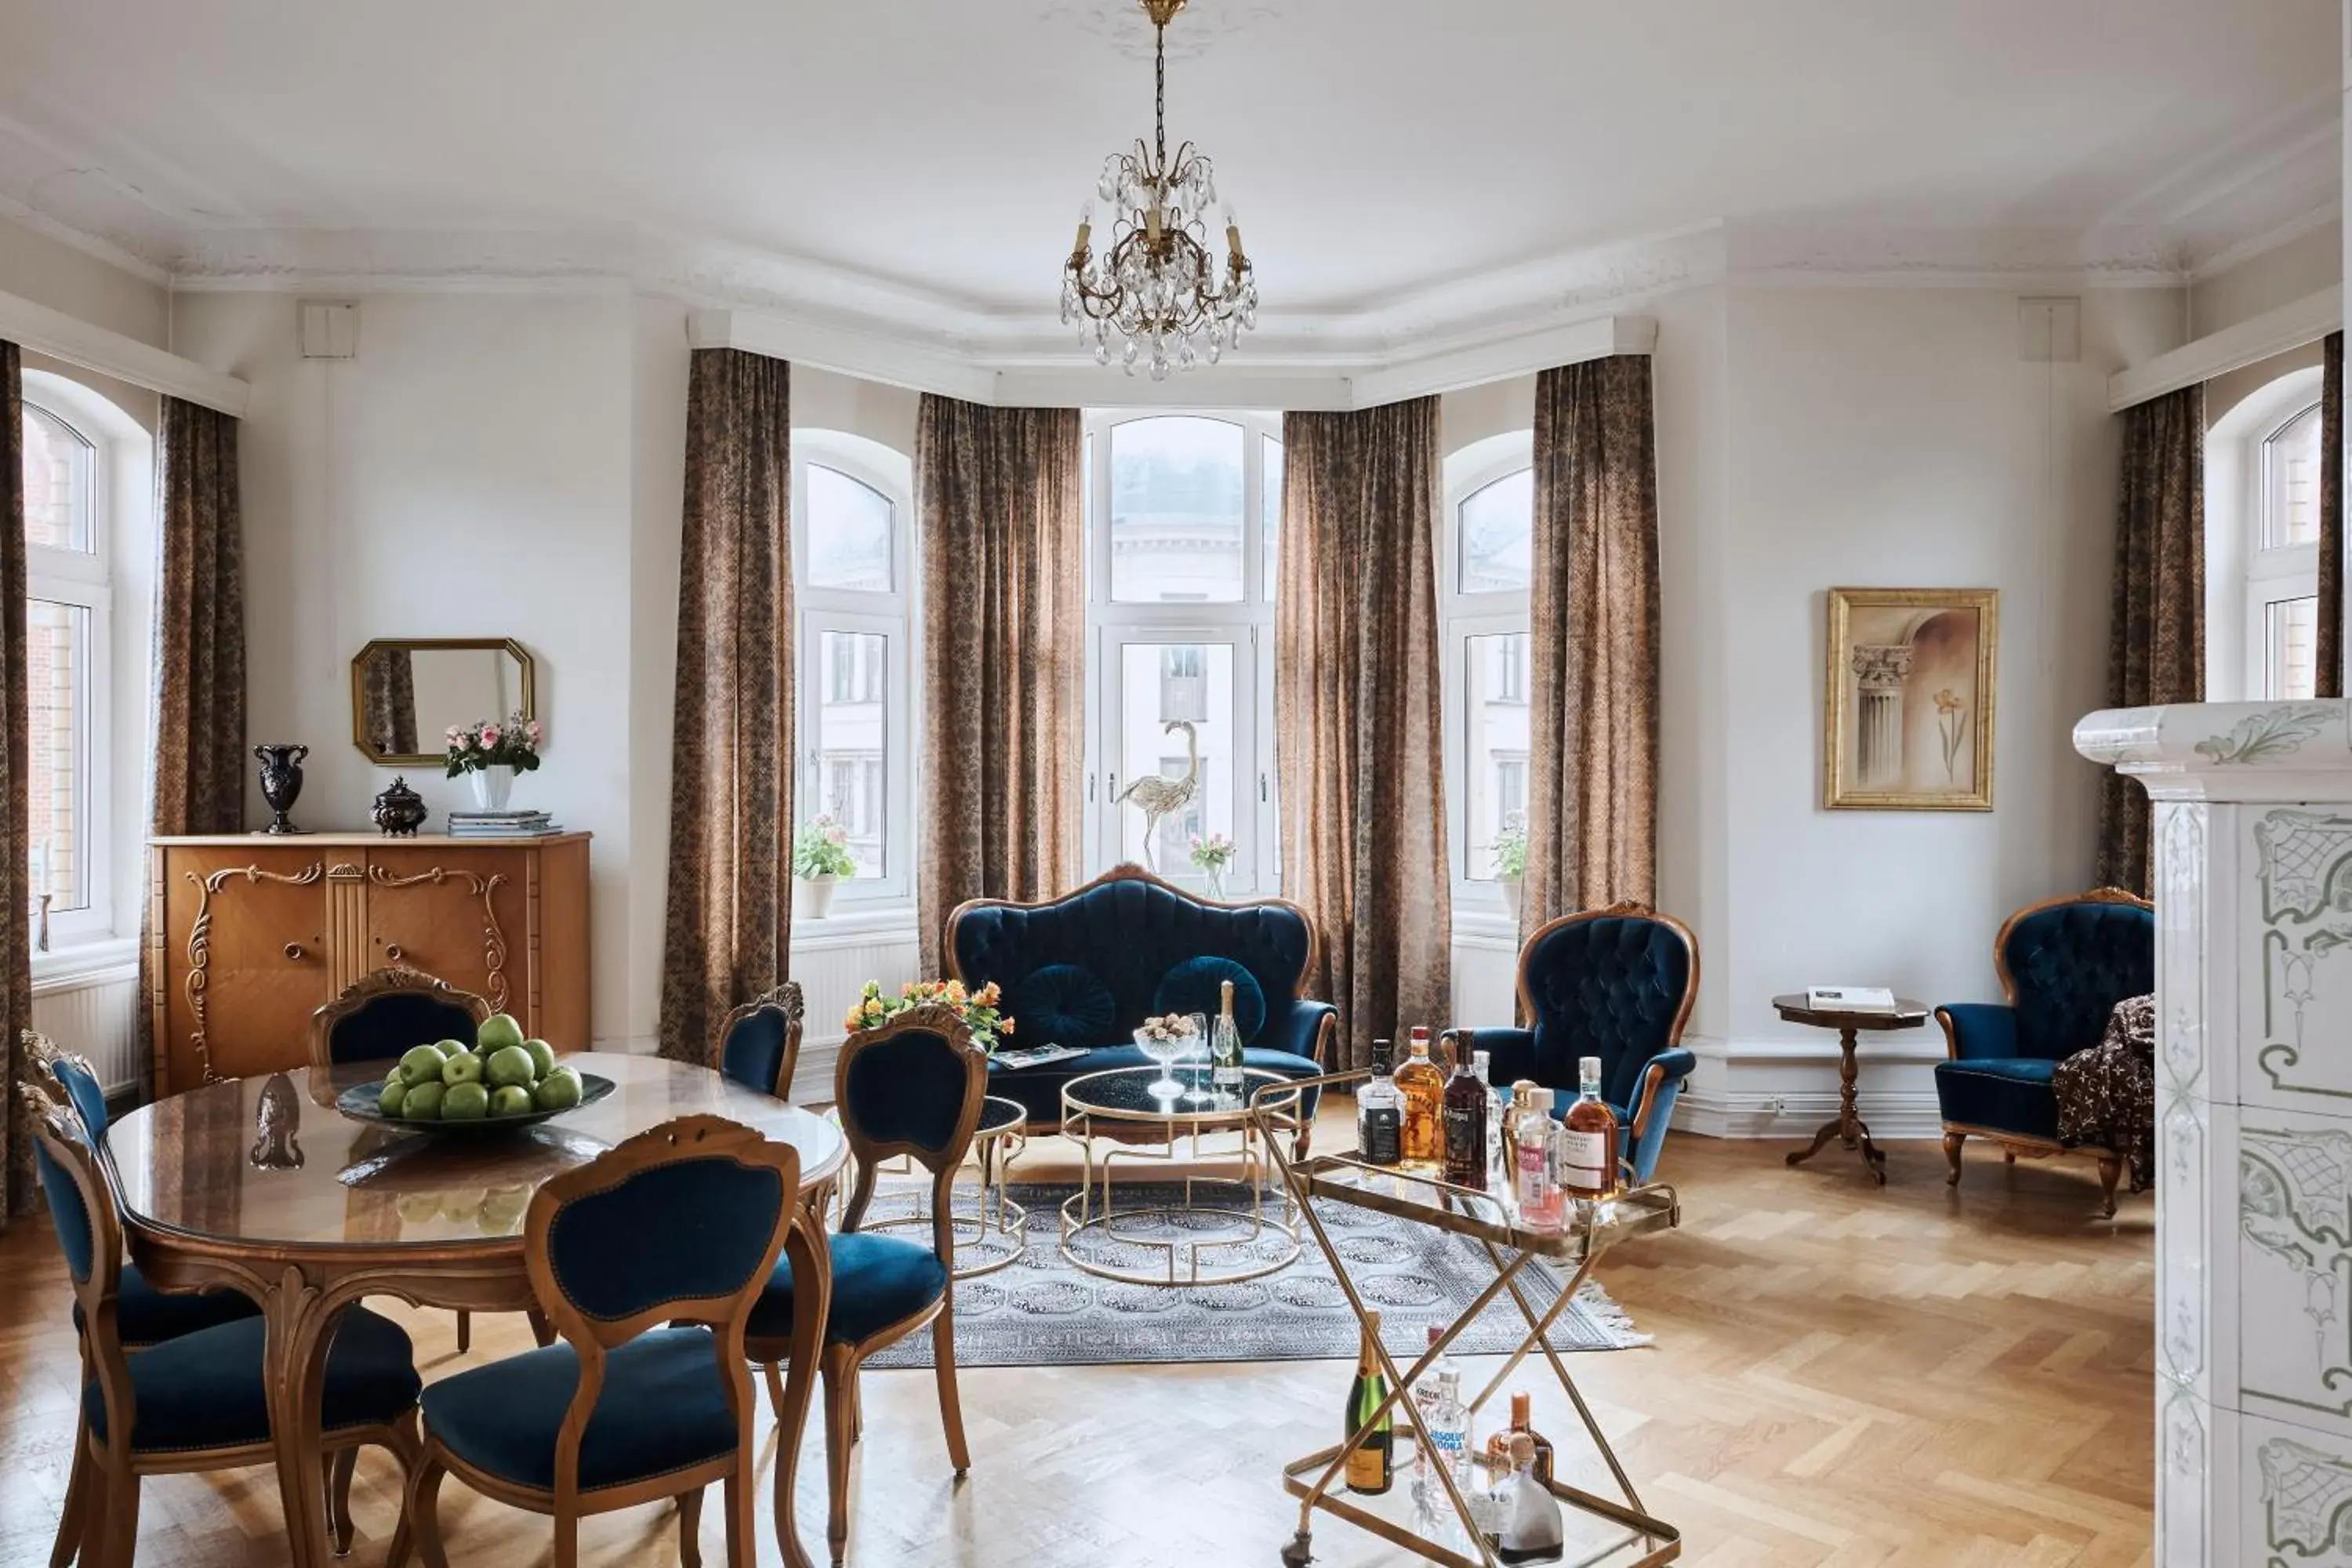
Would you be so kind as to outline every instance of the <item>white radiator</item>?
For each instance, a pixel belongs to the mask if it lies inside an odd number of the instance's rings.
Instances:
[[[910,924],[895,931],[825,930],[826,921],[795,921],[792,976],[802,985],[806,1010],[803,1047],[791,1096],[797,1102],[826,1102],[833,1099],[835,1062],[846,1034],[843,1019],[867,980],[878,981],[894,995],[905,982],[918,979],[919,945]]]
[[[34,983],[32,1026],[63,1048],[89,1058],[109,1093],[136,1089],[144,1079],[139,1045],[138,1011],[141,1002],[136,962]]]

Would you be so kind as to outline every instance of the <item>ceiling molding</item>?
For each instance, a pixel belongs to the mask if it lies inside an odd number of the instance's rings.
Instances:
[[[2110,409],[2118,411],[2317,341],[2344,325],[2344,289],[2336,285],[2188,343],[2110,376],[2108,385]]]
[[[2119,226],[2086,230],[2060,227],[1944,227],[1896,225],[1746,223],[1727,230],[1727,270],[1739,283],[1879,287],[2042,288],[2057,281],[2085,287],[2182,287],[2189,277],[2180,241],[2171,231],[2156,226]]]
[[[0,339],[89,370],[238,417],[244,416],[250,390],[247,383],[141,342],[12,294],[0,293]]]
[[[996,401],[996,373],[974,366],[953,352],[943,352],[901,336],[842,328],[772,310],[701,309],[688,316],[688,342],[696,349],[729,347],[891,384],[988,404]]]

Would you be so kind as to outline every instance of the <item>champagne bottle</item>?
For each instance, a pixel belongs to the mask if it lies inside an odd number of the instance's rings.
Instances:
[[[1561,1185],[1567,1195],[1588,1203],[1614,1197],[1617,1188],[1618,1121],[1600,1094],[1601,1060],[1588,1056],[1580,1060],[1580,1096],[1565,1111],[1561,1134]]]
[[[1352,1491],[1373,1496],[1389,1491],[1393,1480],[1393,1413],[1383,1408],[1390,1390],[1376,1349],[1379,1329],[1379,1313],[1369,1310],[1365,1315],[1358,1368],[1348,1395],[1342,1441],[1352,1440],[1368,1420],[1371,1428],[1348,1452],[1344,1468],[1345,1480]],[[1376,1420],[1372,1419],[1375,1409],[1381,1412]]]
[[[1244,1051],[1234,1017],[1234,984],[1227,979],[1221,985],[1221,1010],[1213,1026],[1211,1047],[1213,1088],[1221,1091],[1238,1095],[1244,1089]]]

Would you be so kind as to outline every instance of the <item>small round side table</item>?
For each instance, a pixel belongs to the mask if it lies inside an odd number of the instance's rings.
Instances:
[[[1923,1026],[1930,1013],[1924,1004],[1898,998],[1892,1010],[1816,1009],[1809,1005],[1806,994],[1799,993],[1776,996],[1772,1002],[1782,1019],[1797,1024],[1838,1030],[1842,1049],[1840,1116],[1821,1127],[1807,1149],[1787,1155],[1787,1163],[1793,1167],[1814,1155],[1833,1138],[1841,1140],[1846,1148],[1860,1151],[1877,1184],[1885,1184],[1885,1152],[1876,1147],[1858,1113],[1856,1089],[1858,1068],[1856,1050],[1858,1032],[1909,1029]]]

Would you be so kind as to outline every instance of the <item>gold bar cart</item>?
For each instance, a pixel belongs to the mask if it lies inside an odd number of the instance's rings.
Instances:
[[[1474,1419],[1530,1354],[1541,1352],[1623,1498],[1619,1501],[1562,1482],[1558,1466],[1549,1487],[1566,1510],[1604,1521],[1613,1531],[1603,1543],[1571,1539],[1560,1561],[1566,1568],[1659,1568],[1681,1556],[1680,1531],[1649,1513],[1547,1334],[1606,1250],[1630,1237],[1678,1226],[1678,1197],[1664,1183],[1630,1188],[1608,1203],[1583,1206],[1576,1223],[1558,1236],[1523,1230],[1507,1196],[1454,1185],[1437,1177],[1364,1163],[1354,1152],[1294,1158],[1288,1141],[1269,1125],[1263,1143],[1316,1243],[1321,1247],[1360,1328],[1369,1310],[1316,1209],[1316,1200],[1349,1205],[1425,1225],[1476,1241],[1495,1268],[1495,1278],[1417,1360],[1402,1368],[1383,1344],[1375,1346],[1391,1391],[1385,1405],[1343,1443],[1319,1449],[1284,1467],[1284,1489],[1302,1501],[1297,1531],[1280,1554],[1284,1568],[1307,1568],[1314,1516],[1319,1509],[1446,1568],[1500,1568],[1503,1561],[1475,1523],[1469,1503],[1445,1464],[1429,1467],[1474,1557],[1348,1499],[1338,1485],[1345,1454],[1391,1410],[1424,1448],[1431,1443],[1412,1390],[1465,1329],[1506,1293],[1522,1312],[1528,1332],[1467,1406]],[[1521,1288],[1521,1275],[1538,1258],[1572,1269],[1551,1306],[1538,1312]],[[1326,1090],[1360,1083],[1371,1075],[1360,1069],[1290,1081],[1286,1091]]]

